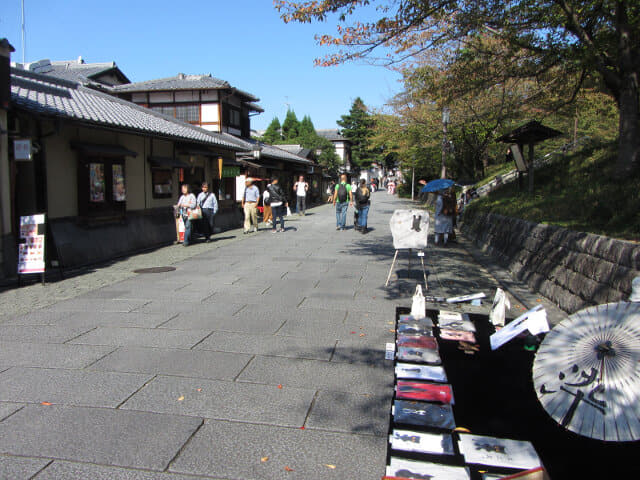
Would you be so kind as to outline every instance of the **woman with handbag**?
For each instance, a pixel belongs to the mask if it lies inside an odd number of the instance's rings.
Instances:
[[[196,207],[196,196],[191,192],[188,184],[183,184],[181,187],[182,194],[179,199],[176,208],[183,221],[185,226],[184,239],[183,244],[185,247],[189,245],[191,239],[192,229],[192,224],[190,216],[193,217],[193,211]]]

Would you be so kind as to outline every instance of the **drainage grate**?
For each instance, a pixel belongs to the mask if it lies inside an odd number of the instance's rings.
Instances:
[[[142,274],[160,273],[174,271],[177,269],[174,267],[167,266],[163,266],[161,267],[154,267],[138,269],[134,270],[133,273]]]

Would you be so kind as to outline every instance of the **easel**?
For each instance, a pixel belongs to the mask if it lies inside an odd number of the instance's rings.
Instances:
[[[417,255],[420,259],[425,285],[425,291],[428,290],[428,284],[426,271],[424,261],[424,251],[419,249]],[[395,253],[390,270],[389,271],[388,276],[386,280],[385,287],[388,286],[390,279],[394,269],[400,249],[396,249]],[[407,250],[409,254],[408,259],[408,271],[411,267],[411,256],[413,249],[402,249]]]

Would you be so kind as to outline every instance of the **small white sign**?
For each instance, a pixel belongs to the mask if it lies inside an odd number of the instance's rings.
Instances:
[[[29,161],[32,159],[31,152],[32,151],[31,144],[31,139],[24,139],[20,140],[16,139],[14,142],[14,159],[17,161]]]
[[[394,360],[395,356],[395,343],[386,343],[385,358],[387,360]]]
[[[537,335],[541,333],[549,331],[549,326],[547,321],[547,317],[545,309],[540,304],[520,316],[492,335],[490,337],[491,350],[495,350],[503,345],[524,331],[529,330],[532,335]]]

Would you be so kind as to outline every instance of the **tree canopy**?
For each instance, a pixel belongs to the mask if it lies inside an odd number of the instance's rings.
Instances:
[[[436,68],[446,68],[455,63],[468,67],[480,56],[491,57],[488,53],[500,55],[506,68],[492,80],[496,85],[505,78],[531,80],[559,84],[565,78],[571,81],[556,91],[565,95],[565,101],[574,101],[583,83],[590,78],[599,83],[616,102],[619,112],[619,146],[615,172],[618,177],[628,175],[638,165],[640,148],[638,84],[640,79],[640,2],[632,0],[407,0],[400,2],[393,0],[312,0],[300,2],[276,0],[275,5],[285,22],[304,22],[336,20],[337,30],[335,34],[324,33],[317,36],[318,44],[334,47],[337,51],[317,60],[318,65],[329,66],[352,60],[363,59],[384,65],[426,63]],[[375,6],[375,18],[368,21],[357,21],[359,12]],[[500,44],[500,49],[483,51],[487,43],[480,40],[491,36]]]
[[[352,163],[359,166],[367,166],[377,159],[377,155],[372,148],[371,138],[373,134],[374,118],[369,112],[362,99],[358,97],[353,102],[348,114],[341,116],[337,123],[341,128],[340,134],[351,141],[351,145]]]

